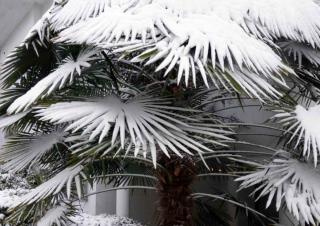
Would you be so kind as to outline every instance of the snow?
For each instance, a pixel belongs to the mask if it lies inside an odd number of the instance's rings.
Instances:
[[[141,224],[137,223],[131,219],[123,217],[121,217],[113,215],[106,215],[106,214],[94,216],[83,213],[77,216],[73,217],[71,217],[71,220],[75,222],[69,226],[142,226]]]
[[[259,193],[257,200],[263,196],[267,196],[268,200],[266,204],[267,209],[271,204],[272,200],[276,199],[276,207],[279,211],[284,202],[290,213],[292,213],[295,218],[300,221],[302,225],[308,224],[315,225],[315,222],[320,222],[320,194],[319,190],[320,184],[319,178],[320,174],[320,168],[315,168],[309,163],[304,163],[294,159],[274,159],[272,163],[264,167],[261,170],[237,179],[237,180],[242,182],[240,189],[255,186],[254,193]]]
[[[82,67],[90,67],[89,61],[95,59],[94,55],[96,55],[97,51],[89,48],[84,50],[80,52],[76,60],[74,60],[72,56],[68,56],[56,70],[40,81],[25,94],[18,98],[11,104],[7,110],[9,114],[17,113],[26,110],[39,99],[43,98],[49,95],[57,89],[62,89],[67,83],[71,84],[75,76],[76,72],[80,75]]]
[[[0,209],[5,209],[18,205],[21,201],[21,196],[22,196],[28,193],[30,191],[27,189],[23,189],[19,188],[21,189],[7,189],[0,191]]]
[[[5,172],[0,169],[0,225],[2,220],[4,220],[5,216],[4,212],[9,208],[14,207],[22,203],[29,192],[30,194],[30,187],[26,180],[20,176],[15,174]],[[133,220],[128,218],[120,217],[112,215],[101,215],[95,216],[89,215],[85,213],[78,213],[78,215],[70,217],[71,223],[66,224],[69,226],[142,226],[141,224],[137,223]],[[50,210],[41,218],[37,224],[37,226],[46,226],[54,224],[58,225],[62,223],[62,219],[68,211],[67,207],[63,205],[58,205]]]
[[[295,148],[297,148],[299,144],[303,142],[303,146],[304,146],[303,150],[302,155],[308,158],[312,155],[314,161],[314,165],[317,166],[318,155],[320,152],[320,124],[318,123],[320,112],[320,105],[317,105],[307,108],[301,105],[297,105],[294,110],[290,112],[286,112],[285,110],[280,110],[278,114],[273,117],[279,119],[279,123],[281,123],[285,126],[290,127],[286,131],[287,133],[292,132],[291,140],[290,138],[289,142],[294,141],[294,138],[297,138]]]
[[[2,167],[6,170],[14,172],[20,172],[28,167],[30,167],[39,162],[40,159],[58,143],[63,140],[64,133],[59,130],[48,134],[34,135],[30,135],[22,137],[22,135],[18,136],[11,136],[7,138],[6,143],[0,151],[0,162],[6,162]],[[21,142],[17,142],[18,139]],[[24,138],[22,142],[22,138]]]
[[[37,116],[41,117],[40,120],[47,121],[57,124],[72,122],[65,130],[75,132],[83,128],[82,136],[89,136],[89,142],[99,136],[99,142],[103,145],[102,140],[110,134],[112,134],[111,145],[107,143],[108,148],[98,148],[99,151],[103,150],[105,155],[109,153],[120,145],[119,151],[126,149],[126,153],[133,152],[135,156],[142,154],[150,154],[152,158],[155,168],[156,166],[157,153],[156,147],[168,156],[169,156],[168,150],[170,149],[178,155],[182,156],[181,151],[190,154],[193,152],[201,153],[205,151],[213,151],[203,144],[203,140],[198,139],[194,134],[203,135],[211,138],[210,142],[223,146],[222,142],[226,140],[232,140],[226,136],[231,132],[218,127],[214,128],[206,123],[201,122],[193,124],[195,120],[183,115],[183,113],[194,113],[194,111],[186,108],[173,107],[167,98],[147,97],[142,95],[129,100],[112,96],[103,97],[99,99],[95,98],[91,98],[84,101],[61,102],[39,110],[37,112]],[[178,113],[180,118],[175,117]],[[130,143],[126,148],[126,143]],[[113,128],[110,124],[114,124]],[[128,136],[126,131],[129,131]]]
[[[44,226],[53,225],[57,225],[59,226],[64,224],[61,224],[61,217],[63,217],[67,211],[67,207],[65,206],[56,206],[56,207],[51,209],[38,221],[37,226]]]
[[[25,111],[27,112],[24,112],[17,114],[5,117],[1,117],[0,120],[0,128],[4,128],[11,125],[15,123],[21,119],[29,113],[29,111]]]
[[[117,1],[111,0],[97,0],[87,1],[69,0],[65,5],[55,7],[49,20],[51,21],[52,29],[59,34],[55,41],[82,44],[90,44],[107,49],[111,47],[117,52],[146,50],[132,61],[143,61],[147,64],[155,63],[159,64],[156,70],[166,69],[165,75],[178,65],[177,80],[178,84],[184,77],[186,86],[191,79],[196,87],[197,79],[203,80],[208,87],[212,79],[215,86],[226,83],[237,91],[244,91],[251,96],[259,98],[277,93],[267,82],[271,81],[285,85],[285,81],[275,74],[294,73],[285,64],[274,50],[276,45],[271,42],[276,38],[280,39],[287,38],[296,42],[310,44],[310,49],[300,48],[295,50],[295,55],[305,56],[313,63],[319,63],[319,57],[313,49],[320,46],[319,30],[320,24],[320,7],[312,0],[282,0],[280,4],[278,0],[202,0],[198,1],[188,0],[159,0],[149,1],[139,0],[132,2],[128,0]],[[231,75],[242,89],[235,87],[232,81],[216,73],[217,69]]]

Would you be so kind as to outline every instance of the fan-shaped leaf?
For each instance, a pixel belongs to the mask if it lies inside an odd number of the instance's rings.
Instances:
[[[182,16],[171,15],[169,11],[159,3],[143,5],[139,4],[130,11],[125,11],[121,8],[110,8],[100,15],[96,17],[74,25],[61,32],[58,41],[69,41],[79,43],[91,43],[99,46],[102,45],[124,44],[131,40],[129,43],[141,43],[142,47],[149,46],[145,43],[149,37],[156,42],[154,48],[150,50],[150,46],[146,51],[156,50],[158,52],[148,63],[157,61],[162,58],[165,58],[158,68],[160,70],[168,66],[167,73],[172,69],[174,65],[180,62],[180,68],[181,72],[189,73],[191,63],[201,68],[200,64],[207,65],[210,58],[214,69],[217,62],[223,70],[227,64],[232,69],[237,65],[240,69],[244,66],[256,73],[260,72],[266,74],[276,72],[281,68],[285,68],[280,59],[272,50],[272,49],[261,41],[248,35],[238,24],[230,20],[223,19],[214,13],[207,15],[194,14]],[[165,39],[161,38],[167,36]]]
[[[111,135],[111,143],[107,145],[111,150],[119,144],[123,150],[127,143],[129,151],[133,144],[135,148],[135,156],[142,150],[145,152],[150,151],[155,164],[156,161],[156,153],[158,149],[169,155],[167,148],[181,156],[179,150],[191,154],[190,150],[198,152],[206,151],[210,151],[209,147],[204,146],[200,140],[195,138],[192,134],[196,134],[199,136],[206,136],[218,145],[223,145],[220,141],[231,139],[225,136],[231,132],[222,129],[217,125],[205,123],[200,120],[190,118],[184,115],[192,113],[199,112],[194,110],[168,106],[170,103],[167,99],[140,97],[123,101],[115,97],[109,96],[102,99],[90,99],[84,102],[73,102],[59,103],[38,111],[41,120],[48,120],[53,123],[61,123],[72,122],[66,129],[75,132],[83,128],[82,135],[89,134],[91,140],[99,136],[99,142],[102,142],[105,137]]]
[[[293,60],[298,63],[298,64],[301,69],[302,65],[302,61],[305,57],[308,61],[316,66],[320,66],[320,51],[309,46],[305,44],[291,41],[287,41],[289,42],[283,42],[279,43],[279,46],[291,57],[293,57]]]
[[[320,105],[316,105],[307,109],[300,105],[296,105],[296,109],[290,112],[283,110],[279,110],[277,115],[273,116],[279,119],[279,122],[288,128],[286,132],[293,132],[291,137],[290,142],[295,138],[297,138],[296,148],[302,139],[304,143],[303,156],[309,157],[311,153],[313,154],[314,164],[317,165],[318,154],[320,154],[320,124],[318,123],[320,114]]]
[[[285,81],[278,76],[283,72],[294,72],[281,62],[281,58],[263,41],[251,35],[249,31],[253,27],[246,24],[247,18],[252,17],[251,23],[255,20],[261,31],[267,26],[275,36],[288,36],[287,32],[296,39],[302,39],[296,31],[301,27],[297,21],[288,21],[293,23],[290,31],[283,28],[282,19],[277,18],[270,21],[259,7],[265,7],[269,10],[279,7],[273,2],[262,1],[260,4],[246,0],[238,1],[228,0],[227,2],[202,0],[196,3],[188,0],[184,2],[180,1],[171,2],[164,0],[149,1],[138,1],[130,5],[127,0],[118,5],[105,1],[97,1],[91,4],[97,6],[96,11],[82,9],[81,15],[76,9],[78,17],[72,16],[68,17],[66,13],[69,7],[75,3],[71,1],[61,8],[61,12],[69,20],[61,19],[60,24],[66,24],[67,28],[60,33],[57,41],[64,42],[92,44],[108,48],[113,47],[116,52],[144,50],[141,54],[133,59],[134,62],[148,60],[146,64],[160,62],[157,70],[166,69],[165,75],[172,71],[174,67],[178,64],[177,80],[179,84],[183,76],[186,86],[191,79],[195,86],[199,75],[206,86],[212,83],[217,86],[217,82],[235,83],[231,87],[239,92],[244,91],[251,96],[259,98],[272,95],[274,98],[276,92],[267,83],[272,80],[285,85]],[[236,74],[230,77],[236,78],[233,82],[226,74],[210,73],[210,67],[214,71],[217,67],[224,73],[226,69],[229,74]],[[313,3],[309,2],[309,6],[300,9],[308,11]],[[86,16],[89,11],[95,15],[90,18]],[[59,20],[59,10],[55,17],[57,24]],[[315,28],[317,21],[310,21]],[[298,9],[290,6],[291,11]],[[280,26],[284,33],[279,32]],[[288,13],[286,8],[280,7]],[[319,6],[316,10],[320,11]]]
[[[35,103],[39,98],[43,98],[49,95],[57,89],[60,89],[64,87],[66,83],[72,84],[75,74],[76,73],[81,74],[82,67],[91,67],[89,62],[95,59],[95,55],[98,54],[96,50],[89,49],[85,49],[79,53],[78,58],[74,60],[72,56],[67,57],[58,68],[46,77],[41,80],[25,94],[14,101],[9,107],[7,111],[10,114],[19,112],[25,110]]]
[[[37,222],[37,226],[50,226],[54,225],[61,226],[67,225],[66,222],[65,222],[60,219],[64,218],[68,210],[67,206],[56,206],[51,209]]]
[[[4,128],[11,125],[15,123],[27,115],[30,111],[26,111],[26,112],[19,113],[14,115],[6,116],[1,117],[0,120],[0,128]]]
[[[36,136],[28,135],[13,136],[6,139],[6,142],[3,146],[0,151],[0,161],[5,163],[2,167],[6,170],[15,172],[20,171],[24,169],[29,166],[36,164],[41,158],[57,144],[63,140],[64,133],[60,131],[56,131],[49,134],[37,135]]]
[[[20,203],[16,204],[16,206],[22,205],[26,205],[31,204],[38,201],[46,198],[52,195],[55,195],[62,191],[62,190],[66,185],[67,194],[69,198],[71,194],[71,189],[72,181],[74,180],[78,183],[81,175],[84,179],[86,177],[81,172],[83,168],[84,167],[79,164],[78,165],[71,167],[69,167],[65,169],[47,181],[43,183],[37,187],[33,189],[27,194],[22,197]],[[77,186],[76,185],[79,198],[81,198],[82,195],[81,186]],[[12,207],[10,208],[14,208],[16,207]]]
[[[315,169],[312,165],[291,159],[287,160],[281,159],[275,159],[272,163],[259,171],[237,179],[237,181],[242,181],[241,189],[258,185],[254,192],[259,192],[260,194],[258,198],[268,195],[267,207],[270,206],[272,199],[276,198],[276,206],[279,211],[282,203],[285,202],[288,209],[295,217],[297,219],[304,223],[315,225],[315,222],[320,222],[320,194],[319,190],[320,182],[320,174],[319,169]]]

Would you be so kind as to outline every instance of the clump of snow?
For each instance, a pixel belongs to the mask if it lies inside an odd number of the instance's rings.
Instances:
[[[70,225],[71,226],[142,226],[142,225],[129,218],[121,217],[113,215],[106,215],[106,214],[94,216],[88,214],[82,213],[82,214],[69,218],[75,223]]]
[[[28,193],[30,191],[27,189],[20,188],[16,189],[7,189],[0,191],[0,209],[6,209],[19,204],[21,200],[21,196],[22,196]]]

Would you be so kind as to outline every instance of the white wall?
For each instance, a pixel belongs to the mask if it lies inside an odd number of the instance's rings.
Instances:
[[[18,46],[27,34],[32,27],[46,10],[48,9],[51,3],[51,0],[43,0],[41,4],[37,3],[33,3],[32,10],[28,12],[25,12],[25,15],[21,22],[16,27],[11,34],[7,37],[5,42],[0,48],[0,62],[3,62],[5,58],[14,48],[14,47]],[[10,26],[10,24],[7,25]]]

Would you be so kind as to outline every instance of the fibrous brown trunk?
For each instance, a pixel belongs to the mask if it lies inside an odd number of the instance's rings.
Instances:
[[[159,199],[158,204],[159,226],[193,226],[192,214],[193,210],[193,200],[191,196],[192,191],[191,186],[194,180],[196,172],[196,167],[191,157],[186,156],[182,158],[172,155],[170,159],[164,155],[161,155],[158,162],[165,168],[158,168],[156,171],[156,175],[158,179],[157,190]]]

